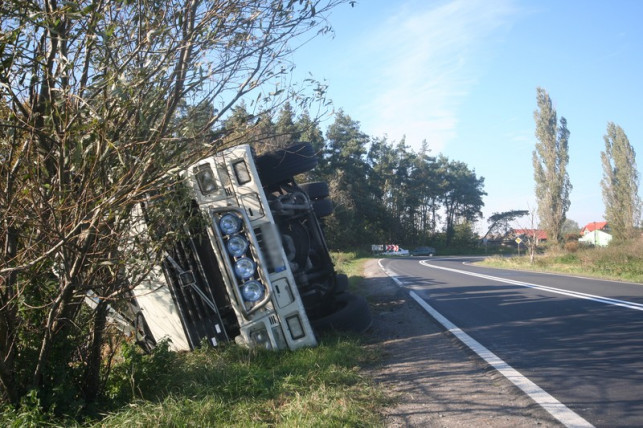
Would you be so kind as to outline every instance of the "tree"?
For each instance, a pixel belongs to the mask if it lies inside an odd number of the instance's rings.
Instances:
[[[505,236],[510,230],[510,223],[518,218],[529,214],[529,210],[511,210],[505,212],[495,213],[487,220],[490,225],[487,231],[483,237],[483,239],[492,234],[499,234]]]
[[[605,145],[605,151],[600,153],[603,169],[603,178],[601,182],[605,207],[605,218],[610,226],[614,239],[623,240],[633,236],[635,230],[641,219],[641,211],[642,207],[641,200],[638,194],[638,173],[636,163],[636,154],[625,133],[621,127],[609,121],[607,128],[607,133],[604,137]]]
[[[289,41],[310,30],[326,31],[324,15],[341,0],[291,2],[179,0],[169,3],[141,0],[122,2],[83,0],[61,2],[8,0],[0,3],[0,217],[0,399],[17,405],[28,390],[37,390],[42,404],[62,411],[77,395],[89,403],[100,394],[100,358],[105,348],[107,305],[121,302],[160,255],[159,246],[130,235],[132,208],[149,193],[168,193],[164,175],[173,168],[185,166],[215,150],[221,143],[211,131],[221,126],[221,119],[242,99],[247,98],[256,111],[265,111],[277,104],[291,66]],[[101,298],[92,311],[82,303],[90,291]]]
[[[271,149],[283,148],[287,147],[299,141],[300,141],[300,133],[298,128],[295,123],[295,113],[292,106],[289,102],[286,102],[279,112],[275,126],[274,145]]]
[[[569,159],[568,147],[569,133],[566,119],[561,117],[559,126],[557,122],[557,114],[547,93],[543,88],[537,88],[537,101],[538,109],[533,113],[536,124],[535,134],[538,140],[533,155],[534,176],[536,185],[535,190],[538,207],[538,215],[548,236],[548,241],[556,243],[561,240],[561,232],[570,204],[570,194],[572,187],[567,170]]]
[[[481,209],[484,205],[482,200],[482,196],[487,194],[483,191],[484,182],[484,178],[476,176],[475,171],[469,170],[468,166],[462,162],[450,161],[445,156],[441,156],[437,159],[442,165],[442,169],[444,173],[445,185],[442,196],[443,205],[445,212],[446,223],[445,227],[446,233],[446,246],[450,245],[452,240],[455,235],[455,226],[464,222],[472,222],[482,216]]]
[[[392,185],[395,190],[392,194],[393,208],[392,216],[398,220],[391,227],[394,233],[406,241],[414,234],[414,224],[415,216],[419,202],[418,195],[411,191],[411,178],[415,168],[416,162],[416,155],[409,148],[406,144],[406,140],[404,136],[397,144],[394,151],[396,162],[394,169],[390,172],[392,179]]]
[[[412,194],[417,198],[418,206],[418,210],[416,222],[420,243],[427,241],[429,237],[435,233],[437,220],[437,211],[439,207],[440,191],[440,185],[441,181],[437,171],[435,157],[429,156],[430,149],[426,140],[424,140],[418,153],[415,159],[415,166],[412,173],[410,186]]]
[[[336,115],[335,120],[329,127],[326,134],[326,145],[323,162],[318,167],[328,183],[330,188],[331,196],[336,205],[335,216],[328,221],[329,239],[333,245],[354,246],[363,241],[368,235],[365,225],[367,216],[372,213],[372,192],[367,178],[370,174],[370,169],[365,160],[370,137],[362,132],[359,123],[340,110]]]
[[[312,119],[308,111],[304,111],[297,120],[296,125],[298,134],[302,141],[311,143],[316,153],[321,153],[323,150],[325,141],[322,130],[320,129],[318,121]]]
[[[566,219],[566,220],[563,225],[562,229],[562,233],[566,235],[580,234],[579,233],[581,228],[577,222],[571,219]]]
[[[537,221],[536,212],[532,209],[529,214],[530,214],[530,227],[531,233],[526,234],[527,243],[526,243],[529,250],[530,264],[534,265],[535,256],[539,241],[538,238],[538,230],[536,227]]]

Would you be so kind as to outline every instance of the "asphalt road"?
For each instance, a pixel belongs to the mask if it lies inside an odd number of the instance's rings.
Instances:
[[[564,276],[484,268],[468,265],[473,258],[406,258],[381,260],[381,265],[405,287],[411,290],[456,326],[579,416],[597,427],[643,426],[643,285]]]

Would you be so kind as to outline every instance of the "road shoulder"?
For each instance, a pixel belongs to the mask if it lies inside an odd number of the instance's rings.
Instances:
[[[390,427],[413,426],[463,427],[476,426],[510,427],[561,426],[558,422],[533,401],[446,331],[415,302],[404,289],[399,287],[382,272],[376,260],[367,260],[364,269],[364,280],[360,286],[360,292],[369,300],[373,313],[373,325],[369,333],[369,346],[377,347],[384,355],[380,365],[368,369],[368,373],[378,383],[397,397],[396,404],[384,410],[385,425]]]

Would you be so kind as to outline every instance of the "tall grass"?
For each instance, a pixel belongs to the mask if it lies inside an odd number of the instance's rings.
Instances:
[[[582,275],[601,278],[643,283],[643,238],[619,243],[613,243],[606,247],[574,247],[568,246],[567,249],[550,248],[543,254],[537,255],[532,265],[528,256],[506,258],[496,257],[489,258],[480,264],[489,266],[546,271]]]

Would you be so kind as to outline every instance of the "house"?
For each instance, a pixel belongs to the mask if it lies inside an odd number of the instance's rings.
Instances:
[[[592,230],[594,231],[587,232],[579,239],[578,243],[583,243],[589,245],[599,246],[603,247],[608,245],[612,238],[611,235],[601,230]]]
[[[538,229],[512,229],[511,235],[516,238],[527,239],[531,239],[536,238],[536,242],[542,242],[547,240],[547,235],[546,231]]]
[[[585,236],[587,234],[599,230],[597,231],[602,231],[606,233],[609,233],[609,227],[607,222],[605,221],[601,221],[603,222],[593,222],[589,223],[582,228],[580,232],[580,236]]]

